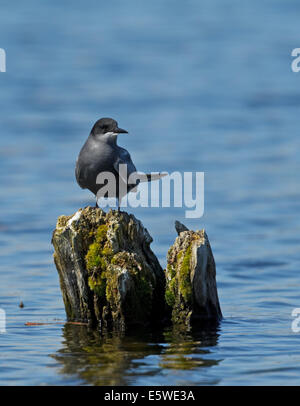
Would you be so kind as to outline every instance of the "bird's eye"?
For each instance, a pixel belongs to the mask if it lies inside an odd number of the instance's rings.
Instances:
[[[107,125],[103,125],[102,128],[105,134],[107,132],[108,128],[108,126]]]

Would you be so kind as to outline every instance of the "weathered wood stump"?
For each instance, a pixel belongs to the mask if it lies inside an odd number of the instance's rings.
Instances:
[[[164,292],[165,280],[164,273],[156,257],[150,247],[152,239],[147,230],[135,217],[124,212],[110,211],[106,214],[102,209],[88,207],[80,210],[72,216],[60,216],[52,239],[55,251],[54,258],[60,279],[60,284],[68,320],[97,322],[102,326],[123,329],[135,325],[146,325],[160,319],[164,305]]]
[[[59,274],[60,284],[68,321],[81,321],[99,325],[104,328],[124,330],[137,325],[145,326],[171,321],[175,324],[191,325],[198,320],[211,320],[218,321],[222,316],[217,293],[215,263],[207,236],[204,231],[189,231],[182,223],[176,222],[176,229],[179,234],[167,255],[167,268],[165,273],[150,247],[152,239],[147,230],[133,215],[111,210],[107,213],[98,208],[87,207],[80,209],[72,216],[59,216],[52,240],[54,247],[54,260]]]
[[[173,246],[169,249],[167,257],[166,282],[165,298],[167,303],[172,308],[172,323],[179,324],[191,325],[200,321],[217,321],[221,319],[222,315],[217,292],[215,262],[208,238],[204,230],[190,231],[182,224],[176,221],[175,225],[178,235]]]

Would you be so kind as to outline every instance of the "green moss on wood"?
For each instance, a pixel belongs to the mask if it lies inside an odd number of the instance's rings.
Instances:
[[[139,257],[135,254],[123,251],[116,254],[111,261],[112,265],[108,270],[108,275],[106,291],[106,296],[114,314],[116,315],[120,309],[120,301],[122,296],[123,303],[122,306],[125,311],[127,319],[138,320],[147,320],[151,312],[152,306],[153,287],[155,282],[152,278],[149,270],[144,267]],[[126,270],[126,277],[124,273],[124,278],[129,278],[128,282],[133,288],[128,291],[122,291],[122,284],[119,286],[121,275],[119,271],[121,269]]]
[[[184,256],[179,269],[179,289],[182,296],[187,303],[190,303],[192,299],[192,287],[190,278],[190,274],[191,266],[190,268],[191,249],[192,249],[191,245],[190,245],[184,254]]]
[[[165,298],[166,302],[170,307],[174,307],[177,289],[176,269],[168,263],[167,268],[167,279],[168,281],[165,292]]]
[[[120,318],[120,307],[121,293],[119,283],[120,273],[120,269],[125,269],[132,281],[134,288],[129,295],[125,295],[124,309],[126,309],[126,315],[134,319],[147,320],[147,314],[151,312],[153,287],[155,282],[150,277],[149,270],[145,269],[141,265],[141,261],[137,256],[126,251],[118,252],[115,255],[107,239],[108,226],[104,224],[99,226],[94,235],[94,240],[90,245],[85,258],[88,275],[88,284],[90,288],[101,300],[104,305],[108,305],[114,319]]]
[[[181,307],[180,311],[183,310],[182,306],[187,306],[187,309],[192,302],[192,286],[190,277],[191,267],[190,265],[192,249],[192,242],[186,250],[182,250],[177,253],[176,258],[172,263],[169,262],[166,269],[167,283],[165,294],[165,298],[166,302],[173,310],[173,318],[176,317],[177,311]],[[169,258],[170,258],[172,253],[170,251]]]
[[[86,262],[86,268],[89,274],[88,278],[88,282],[90,289],[94,291],[97,295],[101,297],[105,297],[106,291],[107,272],[107,268],[111,262],[113,256],[113,252],[107,241],[107,234],[108,226],[105,224],[100,225],[94,234],[95,238],[93,243],[89,247],[88,251],[85,258]]]
[[[165,298],[166,302],[169,306],[173,308],[175,304],[175,293],[173,287],[171,285],[174,280],[173,279],[170,283],[169,287],[166,289],[165,294]]]
[[[99,276],[97,275],[90,276],[88,279],[88,284],[91,290],[95,292],[99,297],[105,297],[106,287],[106,273],[104,272],[102,272]]]

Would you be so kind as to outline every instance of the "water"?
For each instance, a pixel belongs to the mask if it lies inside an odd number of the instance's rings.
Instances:
[[[291,0],[241,2],[232,0],[222,2],[189,0],[184,3],[156,0],[149,3],[116,1],[108,3],[78,1],[67,7],[57,0],[46,3],[30,0],[22,3],[2,2],[0,21],[0,46],[7,52],[7,73],[0,73],[0,120],[1,124],[0,159],[0,307],[6,310],[8,331],[0,336],[0,385],[154,384],[203,385],[298,385],[300,381],[300,334],[291,331],[292,309],[300,307],[299,288],[300,197],[299,186],[299,134],[300,76],[291,71],[291,50],[299,46],[298,24],[299,4]],[[183,209],[151,209],[141,208],[129,210],[142,220],[155,240],[152,246],[163,266],[167,250],[175,238],[174,220],[178,219],[193,229],[205,227],[211,242],[217,266],[217,284],[224,319],[216,331],[182,333],[169,330],[154,333],[138,332],[129,336],[113,335],[101,336],[83,326],[64,325],[65,317],[57,273],[52,260],[51,234],[59,214],[73,214],[78,208],[93,203],[92,195],[78,188],[74,178],[74,163],[79,150],[95,120],[104,116],[113,116],[131,134],[120,137],[120,145],[129,149],[138,170],[205,171],[205,215],[200,219],[186,221]],[[63,323],[28,327],[25,322]],[[17,307],[21,299],[26,307]]]

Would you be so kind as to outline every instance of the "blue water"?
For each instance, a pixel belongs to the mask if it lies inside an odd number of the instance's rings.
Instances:
[[[7,314],[6,333],[0,335],[0,385],[166,384],[189,385],[298,385],[300,381],[300,334],[291,330],[291,311],[300,305],[299,287],[300,199],[299,179],[300,75],[291,71],[291,50],[299,46],[299,3],[293,0],[278,1],[191,0],[180,2],[161,0],[123,2],[75,1],[68,5],[56,0],[49,2],[29,0],[22,2],[2,1],[0,19],[0,45],[7,53],[7,73],[0,73],[0,259],[0,306]],[[152,248],[164,266],[167,251],[175,237],[174,220],[179,220],[194,229],[205,227],[211,242],[217,266],[218,291],[224,319],[216,331],[180,333],[167,330],[151,334],[138,332],[132,336],[101,335],[82,326],[64,325],[65,315],[57,274],[52,257],[51,234],[59,214],[73,214],[78,208],[94,203],[90,193],[80,189],[74,180],[74,166],[77,155],[95,120],[104,116],[114,117],[131,134],[120,137],[119,144],[129,150],[139,171],[205,171],[205,214],[201,219],[186,220],[182,208],[144,208],[130,209],[146,226],[154,239]],[[63,323],[28,327],[25,322]],[[18,306],[22,299],[24,308]]]

